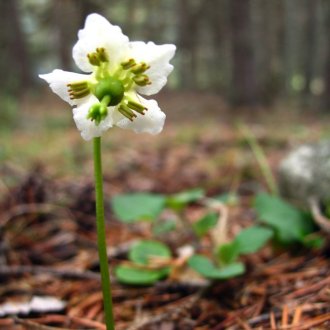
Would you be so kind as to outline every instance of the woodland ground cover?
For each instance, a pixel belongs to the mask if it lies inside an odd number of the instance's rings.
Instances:
[[[32,311],[27,315],[19,314],[16,320],[5,313],[0,320],[0,329],[51,329],[55,327],[65,329],[104,329],[95,235],[92,164],[89,156],[91,145],[82,142],[72,122],[70,111],[63,111],[64,105],[51,98],[34,100],[30,98],[22,101],[18,123],[1,127],[1,221],[1,265],[0,270],[1,312],[7,302],[15,301],[18,306],[36,296],[50,296],[66,302],[66,308],[51,312],[50,306],[43,312]],[[203,188],[209,197],[230,193],[238,197],[234,203],[225,205],[228,216],[228,241],[233,240],[241,230],[255,224],[257,216],[253,203],[255,196],[268,188],[255,157],[236,123],[242,122],[251,130],[265,153],[271,169],[275,174],[279,162],[289,149],[301,143],[315,141],[328,136],[329,117],[325,114],[307,113],[303,118],[293,106],[279,107],[271,112],[245,109],[227,109],[216,95],[198,93],[163,93],[158,100],[168,115],[168,120],[163,133],[154,138],[125,131],[113,130],[104,141],[104,155],[105,191],[107,202],[107,233],[110,259],[113,267],[127,261],[127,253],[138,239],[156,239],[166,243],[173,255],[177,256],[177,248],[192,243],[191,231],[176,231],[156,236],[150,224],[143,222],[128,224],[121,223],[111,208],[110,200],[116,195],[135,192],[144,192],[170,195],[194,188]],[[185,262],[165,279],[150,286],[141,287],[124,285],[115,280],[114,289],[115,312],[118,329],[278,329],[327,329],[329,317],[329,271],[328,248],[326,242],[322,249],[312,249],[298,244],[291,247],[275,247],[270,243],[256,253],[240,256],[246,267],[246,274],[227,280],[215,281],[211,286],[197,272],[185,269]],[[196,223],[209,209],[193,200],[182,210],[187,223]],[[211,255],[211,233],[202,237],[200,251],[207,256]],[[174,216],[169,210],[165,217]]]

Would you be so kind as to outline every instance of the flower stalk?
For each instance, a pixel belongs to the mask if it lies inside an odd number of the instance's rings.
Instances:
[[[97,241],[99,257],[102,287],[105,319],[107,330],[114,330],[114,322],[111,287],[111,283],[109,271],[106,242],[105,222],[104,211],[103,184],[102,171],[101,148],[101,137],[96,137],[93,139],[94,145],[94,163],[95,185],[96,209],[97,231]]]

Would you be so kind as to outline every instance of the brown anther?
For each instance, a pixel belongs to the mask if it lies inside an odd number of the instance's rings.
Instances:
[[[107,62],[108,60],[107,53],[106,55],[105,48],[101,47],[103,48],[97,48],[96,51],[98,59],[102,62]]]
[[[92,64],[94,66],[98,66],[100,65],[100,61],[96,53],[89,53],[91,54],[87,54],[87,57],[91,65]]]
[[[136,63],[134,59],[132,58],[131,58],[126,61],[122,63],[121,64],[121,65],[125,71],[126,70],[132,68],[135,64],[136,66]]]
[[[86,96],[90,93],[90,90],[88,88],[84,88],[86,89],[83,89],[75,91],[69,90],[69,95],[71,99],[77,99],[82,98]]]

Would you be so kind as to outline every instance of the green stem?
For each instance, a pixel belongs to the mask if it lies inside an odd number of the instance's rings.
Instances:
[[[101,281],[102,285],[105,319],[107,330],[114,330],[114,323],[112,302],[111,283],[110,279],[106,243],[105,223],[104,214],[103,184],[102,172],[101,151],[101,137],[95,137],[93,143],[94,141],[94,164],[95,182],[96,204],[97,233],[97,238],[99,257],[100,263]]]

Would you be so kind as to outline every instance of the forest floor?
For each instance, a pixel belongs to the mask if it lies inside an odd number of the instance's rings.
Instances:
[[[23,100],[18,122],[11,128],[1,128],[0,169],[0,330],[104,329],[95,229],[92,156],[92,145],[82,140],[74,127],[68,106],[52,98],[41,100],[31,97],[27,100]],[[143,191],[168,194],[199,187],[205,188],[208,196],[234,191],[239,197],[239,202],[227,208],[230,225],[228,229],[229,238],[233,237],[239,230],[256,219],[251,204],[256,193],[268,188],[255,158],[238,123],[244,123],[253,133],[266,155],[271,169],[275,174],[280,161],[290,149],[302,143],[317,141],[330,135],[330,115],[290,110],[279,106],[273,109],[246,109],[232,110],[226,107],[218,96],[187,93],[183,94],[162,94],[158,101],[168,116],[164,132],[154,137],[114,129],[103,137],[104,186],[106,201],[108,252],[111,268],[124,259],[129,247],[139,238],[152,238],[151,228],[144,224],[126,225],[115,219],[109,200],[118,193]],[[309,250],[301,248],[292,250],[264,248],[261,252],[243,257],[248,271],[242,276],[224,281],[208,282],[191,273],[183,266],[179,273],[148,287],[124,286],[113,277],[113,297],[117,330],[158,329],[162,330],[187,329],[237,330],[261,329],[279,330],[330,329],[330,274],[329,243],[321,250]],[[190,243],[188,234],[181,232],[165,238],[174,253],[178,248]],[[197,215],[205,212],[205,207],[193,202],[185,211],[186,217],[193,222]],[[34,309],[32,299],[44,296],[57,298]],[[204,247],[209,246],[209,236],[202,243]],[[57,307],[63,301],[65,306]]]

